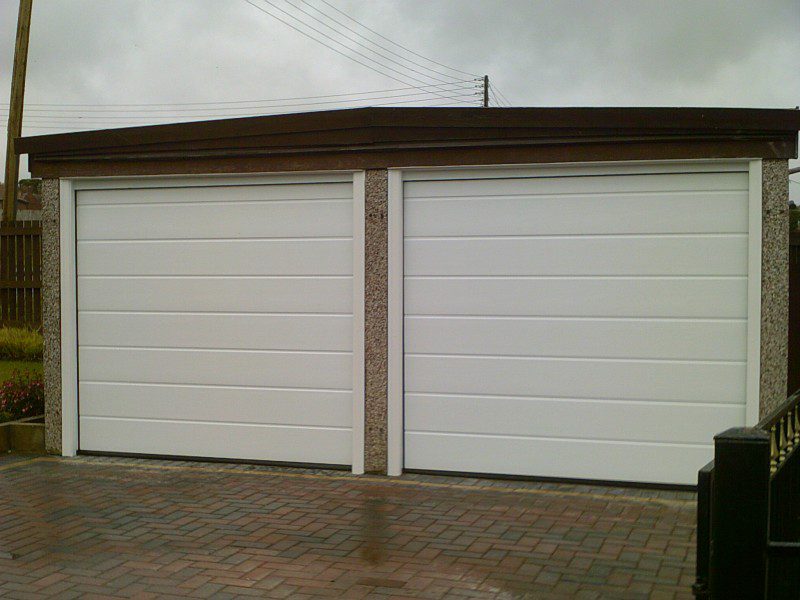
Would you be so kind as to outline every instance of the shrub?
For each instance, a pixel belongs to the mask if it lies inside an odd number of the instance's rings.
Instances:
[[[790,231],[800,231],[800,208],[793,208],[789,210],[790,222]]]
[[[0,422],[36,416],[44,414],[44,388],[42,380],[34,377],[29,373],[22,373],[16,370],[10,379],[0,384]]]
[[[0,359],[9,360],[36,361],[42,360],[43,348],[43,339],[41,334],[32,330],[21,328],[0,328]]]

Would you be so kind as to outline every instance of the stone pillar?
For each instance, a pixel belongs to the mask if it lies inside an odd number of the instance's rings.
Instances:
[[[788,172],[788,160],[763,160],[762,175],[762,262],[760,390],[760,413],[762,417],[784,401],[787,395],[788,347],[788,269],[789,261]]]
[[[387,400],[388,342],[387,332],[388,314],[388,174],[386,169],[366,170],[365,183],[365,452],[364,463],[366,473],[387,473]]]
[[[47,452],[51,454],[62,454],[61,387],[61,319],[60,294],[60,204],[58,179],[44,179],[42,187],[42,310],[44,343],[43,374],[45,397],[45,443]]]

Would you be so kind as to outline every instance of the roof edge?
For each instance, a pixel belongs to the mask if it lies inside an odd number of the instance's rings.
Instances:
[[[15,140],[15,149],[19,154],[42,155],[57,153],[65,157],[73,153],[150,146],[155,152],[159,144],[190,144],[200,141],[229,140],[228,147],[235,146],[235,139],[260,136],[320,133],[353,129],[371,130],[377,132],[387,129],[442,129],[442,141],[447,139],[447,130],[451,128],[490,130],[522,128],[587,133],[595,130],[661,134],[670,131],[739,135],[744,134],[791,134],[800,130],[800,109],[623,107],[504,108],[424,107],[366,107],[361,108],[285,114],[97,130],[23,137]],[[375,133],[376,141],[380,141],[380,133]],[[477,136],[486,139],[488,134]]]

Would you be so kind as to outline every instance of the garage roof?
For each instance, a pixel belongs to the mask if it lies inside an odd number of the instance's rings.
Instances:
[[[393,108],[373,107],[123,128],[17,138],[16,152],[30,154],[30,171],[39,176],[93,175],[371,168],[394,166],[679,158],[790,158],[797,157],[797,132],[800,127],[800,110],[780,109],[691,108]]]

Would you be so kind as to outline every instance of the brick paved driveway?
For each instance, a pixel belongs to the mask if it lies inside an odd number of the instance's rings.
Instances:
[[[14,553],[14,559],[0,558],[0,598],[247,598],[688,598],[693,575],[694,495],[684,492],[647,492],[638,490],[416,476],[394,479],[247,466],[84,457],[68,460],[49,457],[16,462],[0,459],[0,549]]]

